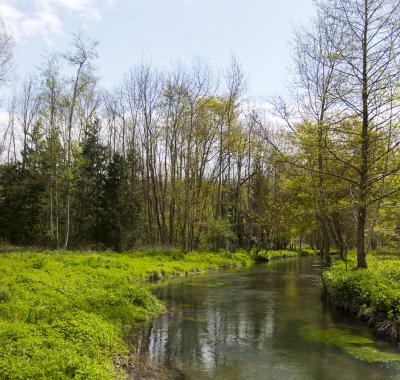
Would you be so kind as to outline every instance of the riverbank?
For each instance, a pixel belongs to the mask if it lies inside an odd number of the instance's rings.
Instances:
[[[399,344],[400,342],[400,259],[392,253],[387,254],[376,253],[368,256],[368,269],[356,269],[356,262],[355,257],[351,255],[347,264],[341,261],[335,262],[332,268],[324,273],[324,283],[327,298],[329,303],[336,307],[341,308],[346,312],[353,314],[364,321],[371,326],[380,334]]]
[[[307,249],[295,250],[297,251],[289,250],[261,250],[257,253],[255,257],[256,261],[263,262],[267,262],[280,259],[283,259],[296,257],[315,256],[319,254],[319,250]]]
[[[159,279],[228,268],[248,266],[254,261],[246,253],[193,253],[189,254],[156,252],[119,254],[109,253],[50,252],[46,253],[18,252],[0,255],[0,377],[9,379],[50,378],[112,379],[124,377],[125,365],[124,356],[130,351],[125,337],[151,318],[164,310],[164,305],[154,297],[144,284]]]

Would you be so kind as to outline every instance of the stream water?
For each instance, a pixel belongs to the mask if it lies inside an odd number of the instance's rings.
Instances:
[[[207,274],[201,276],[170,281],[159,284],[154,290],[155,295],[167,304],[168,311],[153,321],[152,325],[141,336],[138,353],[160,368],[166,368],[171,379],[281,379],[285,380],[294,379],[400,379],[400,350],[377,338],[370,329],[358,320],[326,307],[321,300],[318,285],[320,268],[318,259],[306,258],[302,259],[292,259],[257,265],[249,269]]]

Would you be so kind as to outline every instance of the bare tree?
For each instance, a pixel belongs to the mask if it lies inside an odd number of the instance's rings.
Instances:
[[[13,48],[14,44],[13,39],[11,35],[7,29],[4,23],[0,21],[0,84],[8,81],[11,77],[12,68]]]
[[[24,168],[26,164],[26,159],[29,152],[29,146],[32,135],[34,124],[37,120],[39,108],[39,101],[37,89],[37,84],[35,78],[29,76],[24,82],[22,86],[22,93],[20,97],[20,102],[18,111],[19,119],[19,123],[21,126],[23,135],[22,148],[22,167]]]

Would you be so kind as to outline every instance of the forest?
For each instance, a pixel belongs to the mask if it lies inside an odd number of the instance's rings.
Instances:
[[[359,266],[364,267],[367,250],[381,244],[396,244],[398,225],[398,199],[398,102],[397,3],[385,7],[374,1],[368,10],[358,9],[358,1],[334,8],[320,5],[318,17],[310,28],[297,30],[294,39],[294,75],[292,81],[296,103],[280,97],[269,99],[266,106],[249,101],[242,67],[234,56],[220,75],[199,58],[188,67],[180,65],[164,71],[144,62],[132,68],[113,90],[100,89],[96,71],[97,43],[76,34],[69,51],[52,55],[17,88],[6,108],[8,117],[1,139],[1,172],[0,235],[5,243],[56,248],[110,248],[118,250],[151,245],[178,247],[187,252],[195,249],[284,248],[309,244],[327,255],[333,246],[343,255],[350,248],[357,246]],[[12,37],[2,28],[2,80],[6,79],[12,51]],[[367,25],[361,25],[364,15],[369,16]]]
[[[4,253],[0,280],[0,341],[10,339],[1,335],[3,321],[23,320],[28,313],[27,325],[42,319],[58,331],[68,327],[53,326],[50,300],[40,301],[41,288],[36,288],[38,300],[24,310],[12,305],[13,288],[26,274],[26,265],[34,271],[49,267],[59,274],[59,282],[32,274],[31,282],[40,281],[62,293],[63,276],[78,276],[68,287],[83,313],[96,313],[115,324],[115,345],[99,355],[99,362],[80,378],[106,378],[111,372],[108,359],[125,348],[120,326],[140,314],[140,306],[152,317],[164,309],[150,293],[132,296],[119,284],[129,277],[144,282],[179,274],[250,265],[254,259],[268,261],[278,257],[319,254],[323,292],[333,305],[355,312],[398,342],[400,338],[399,326],[400,168],[400,0],[320,0],[315,3],[315,16],[306,26],[296,27],[291,41],[292,59],[287,93],[260,100],[252,97],[240,58],[233,54],[222,71],[209,65],[206,59],[196,58],[189,64],[176,64],[167,68],[143,61],[131,67],[113,88],[103,88],[97,65],[99,43],[80,33],[72,35],[70,49],[47,54],[41,66],[16,82],[13,70],[14,36],[3,22],[0,29],[0,87],[13,89],[1,101],[3,123],[0,133],[0,241],[6,252],[30,251],[27,257]],[[27,373],[0,358],[0,372],[6,378],[48,378],[59,372]],[[130,297],[139,300],[134,309],[123,308],[120,318],[99,302],[100,296],[119,303]],[[85,268],[82,273],[66,273],[74,258]],[[17,293],[28,303],[30,286],[20,284]],[[73,307],[66,298],[59,299],[60,314]],[[54,365],[69,379],[78,374],[49,362],[48,368]],[[104,252],[86,260],[85,252],[74,257],[76,251]],[[148,267],[144,272],[131,261],[142,258]],[[81,298],[77,284],[84,284],[87,298]],[[96,273],[93,268],[104,270],[110,265],[113,274]],[[82,326],[91,318],[74,315]],[[129,260],[129,252],[142,252]],[[81,353],[92,348],[77,347]],[[91,294],[92,285],[100,294]],[[111,291],[106,281],[115,286]]]

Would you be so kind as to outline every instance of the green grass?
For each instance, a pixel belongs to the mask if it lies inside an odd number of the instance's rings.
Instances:
[[[258,252],[257,257],[257,258],[262,260],[265,261],[270,261],[278,259],[290,258],[294,257],[307,256],[317,255],[320,251],[309,249],[303,249],[298,251],[284,250],[262,250]]]
[[[350,254],[347,265],[343,262],[339,261],[335,262],[332,268],[324,274],[324,279],[329,299],[336,305],[351,309],[359,314],[359,316],[366,319],[371,322],[375,323],[380,331],[393,338],[398,340],[400,338],[397,333],[400,320],[400,260],[396,259],[394,255],[383,255],[379,252],[373,252],[368,259],[368,269],[356,269],[356,262],[354,254]]]
[[[168,277],[224,268],[250,265],[252,261],[245,253],[193,253],[185,255],[178,252],[155,252],[123,254],[109,253],[67,253],[57,252],[41,253],[19,252],[0,255],[0,379],[107,379],[124,378],[124,373],[114,365],[129,349],[125,337],[155,315],[163,311],[164,307],[150,292],[144,284],[150,281]]]

